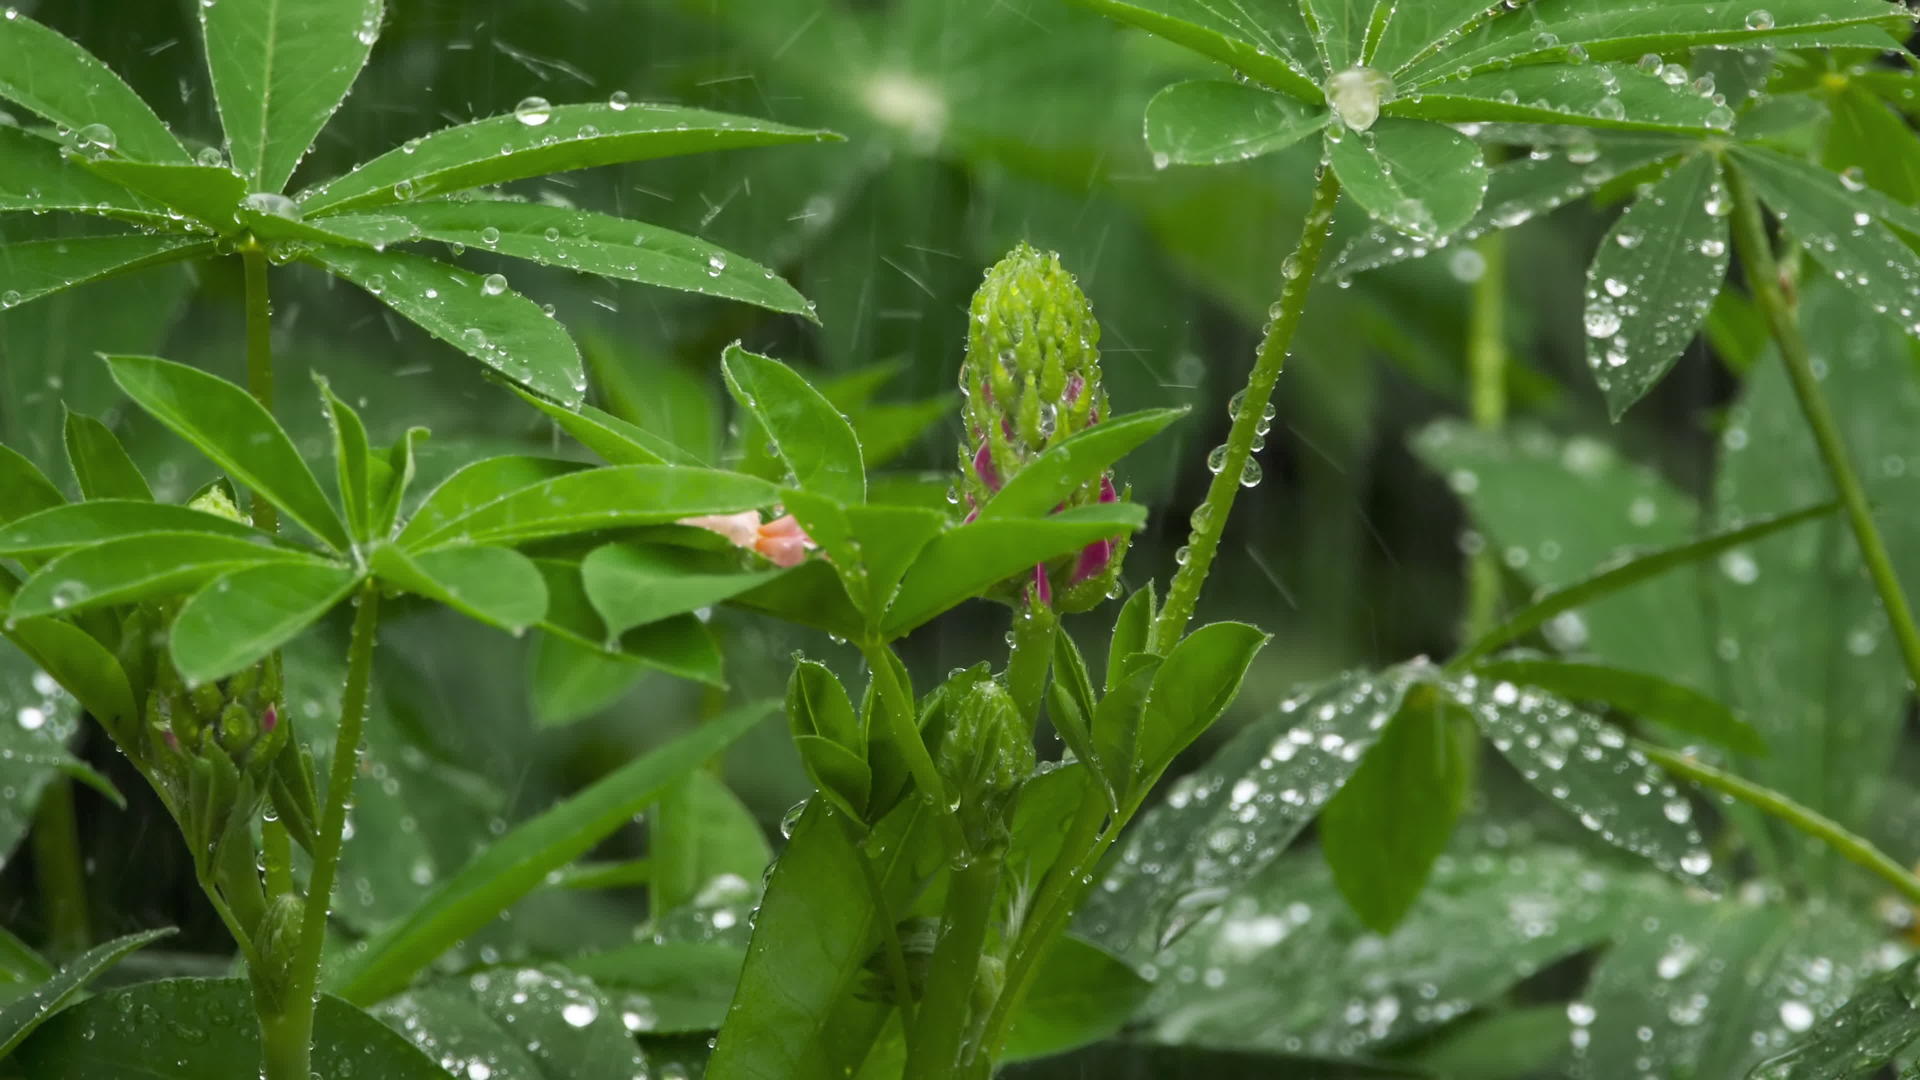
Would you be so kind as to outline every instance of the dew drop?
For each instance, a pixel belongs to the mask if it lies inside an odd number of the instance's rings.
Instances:
[[[530,96],[521,100],[514,110],[514,115],[519,122],[529,127],[536,127],[547,123],[552,115],[552,106],[547,99],[537,96]]]

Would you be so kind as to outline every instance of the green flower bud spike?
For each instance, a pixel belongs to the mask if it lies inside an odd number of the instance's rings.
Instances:
[[[1099,422],[1108,411],[1099,364],[1100,329],[1088,299],[1054,253],[1044,254],[1023,242],[990,270],[971,301],[966,357],[960,378],[968,440],[960,455],[970,521],[993,494],[1036,457],[1070,436]],[[1106,597],[1118,575],[1127,540],[1124,536],[1092,544],[1078,554],[1034,569],[1029,586],[1040,602],[1069,612],[1086,611]],[[1119,500],[1110,472],[1070,495],[1058,509]],[[1001,588],[1005,599],[1017,599],[1029,584],[1024,576]]]

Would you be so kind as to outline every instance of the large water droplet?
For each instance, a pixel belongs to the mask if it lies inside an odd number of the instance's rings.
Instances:
[[[1356,66],[1334,74],[1326,83],[1325,92],[1330,106],[1345,125],[1355,131],[1365,132],[1377,121],[1382,106],[1394,98],[1394,84],[1388,75],[1371,67]]]
[[[514,116],[523,124],[530,127],[536,127],[547,123],[552,115],[552,106],[547,99],[537,96],[530,96],[521,100],[514,110]]]

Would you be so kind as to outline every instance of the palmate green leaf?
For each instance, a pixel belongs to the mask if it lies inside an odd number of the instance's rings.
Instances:
[[[1374,0],[1300,0],[1299,5],[1308,22],[1308,28],[1320,52],[1327,71],[1338,72],[1361,63],[1370,17],[1375,7]]]
[[[541,634],[535,643],[527,685],[535,724],[542,728],[566,726],[594,715],[620,699],[644,677],[650,668],[636,660],[583,645],[563,635]]]
[[[1145,123],[1147,144],[1157,164],[1212,165],[1238,162],[1275,152],[1325,128],[1332,116],[1324,107],[1313,107],[1294,98],[1254,86],[1218,80],[1197,80],[1170,85],[1148,103]]]
[[[21,620],[7,633],[22,649],[0,647],[0,716],[10,721],[0,725],[0,786],[15,793],[0,803],[0,854],[12,854],[34,825],[42,797],[48,786],[64,776],[90,786],[122,810],[126,801],[109,780],[77,758],[67,748],[83,721],[75,695],[48,681],[50,674],[57,682],[74,676],[73,667],[50,666],[29,646],[44,642],[32,632],[34,627],[56,625],[91,644],[92,640],[72,627],[47,620]],[[118,698],[129,699],[122,674]],[[102,714],[102,723],[110,722],[112,716]]]
[[[1869,980],[1791,1049],[1756,1066],[1749,1075],[1757,1080],[1821,1080],[1828,1077],[1855,1076],[1891,1064],[1899,1053],[1920,1038],[1920,976],[1916,976],[1919,958]]]
[[[1663,377],[1698,334],[1725,279],[1730,260],[1729,224],[1732,202],[1720,181],[1717,161],[1701,153],[1684,160],[1623,212],[1603,241],[1589,271],[1586,296],[1587,363],[1616,421]]]
[[[506,492],[489,492],[490,497],[427,531],[417,533],[411,528],[402,534],[403,545],[413,552],[467,542],[510,544],[592,530],[671,523],[690,516],[736,512],[774,503],[778,489],[757,478],[720,470],[658,465],[606,466],[574,471]]]
[[[772,853],[754,815],[722,781],[710,773],[699,770],[671,789],[651,816],[649,830],[649,908],[658,918],[696,900],[702,889],[715,882],[758,882],[772,861]]]
[[[745,958],[745,949],[723,942],[648,942],[567,958],[566,967],[592,979],[626,1011],[639,1019],[638,1032],[652,1034],[704,1033],[717,1030],[723,1021]]]
[[[404,987],[434,959],[542,883],[548,873],[575,860],[661,795],[664,789],[721,751],[775,708],[776,703],[764,701],[741,706],[624,765],[504,835],[429,894],[409,916],[344,957],[330,973],[326,983],[348,1001],[377,1001]]]
[[[37,1080],[204,1080],[209,1077],[254,1076],[260,1070],[261,1050],[257,1025],[252,1022],[247,980],[235,979],[173,979],[143,983],[94,998],[59,1014],[28,1039],[8,1062],[10,1067]],[[317,1003],[311,1065],[314,1071],[326,1077],[373,1075],[385,1080],[446,1080],[447,1073],[394,1030],[337,998],[326,994]]]
[[[308,553],[217,533],[164,532],[125,535],[73,550],[48,562],[23,584],[13,600],[12,615],[17,618],[73,614],[101,607],[192,591],[202,583],[231,570],[271,562],[294,563],[314,567],[330,565]]]
[[[1810,255],[1877,312],[1895,320],[1909,335],[1920,336],[1920,254],[1889,230],[1839,178],[1818,167],[1759,147],[1739,147],[1733,151],[1729,166],[1740,171],[1779,218],[1785,230],[1804,245]]]
[[[784,489],[782,501],[840,575],[847,596],[872,622],[882,616],[903,576],[931,541],[951,525],[947,514],[930,508],[876,504],[845,504],[804,491]]]
[[[1152,986],[1129,966],[1096,947],[1069,935],[1058,938],[1037,965],[1035,979],[1011,1025],[1003,1061],[1017,1061],[1059,1054],[1113,1035],[1129,1020]]]
[[[1479,0],[1387,0],[1379,6],[1391,9],[1391,16],[1382,32],[1370,62],[1376,69],[1391,73],[1399,73],[1418,57],[1436,51],[1465,31],[1482,23],[1497,14],[1496,8]]]
[[[416,426],[407,429],[388,450],[384,477],[374,470],[370,486],[370,496],[374,518],[370,532],[374,537],[385,538],[393,536],[397,526],[401,505],[416,476],[416,446],[431,434],[427,428]]]
[[[1428,244],[1415,242],[1399,231],[1378,223],[1357,237],[1334,259],[1333,270],[1341,278],[1427,255],[1433,251],[1467,243],[1489,233],[1518,226],[1586,196],[1620,176],[1692,148],[1692,141],[1658,136],[1610,136],[1535,158],[1531,154],[1490,168],[1488,191],[1477,214],[1457,232]]]
[[[58,143],[13,126],[0,126],[0,211],[70,211],[111,216],[154,226],[169,223],[164,208],[86,170],[63,153]]]
[[[68,411],[63,428],[63,438],[69,463],[85,500],[121,499],[135,501],[151,501],[152,495],[149,485],[122,445],[107,426],[97,419]]]
[[[105,726],[132,719],[137,713],[130,682],[117,658],[89,634],[70,623],[50,618],[24,619],[14,618],[4,633],[26,658],[43,670]],[[11,614],[5,611],[6,579],[0,576],[0,615]],[[55,701],[36,705],[44,715]]]
[[[529,404],[545,413],[584,446],[613,465],[664,464],[698,465],[702,463],[672,443],[597,407],[584,404],[575,409],[569,409],[516,388],[515,393]]]
[[[105,158],[96,161],[83,159],[84,168],[123,187],[202,223],[216,233],[233,233],[238,223],[235,216],[248,192],[245,180],[227,167],[177,163],[157,164]]]
[[[320,245],[308,249],[302,257],[355,284],[438,339],[487,365],[511,382],[570,406],[582,403],[586,383],[579,352],[563,327],[530,299],[508,288],[492,289],[481,275],[432,259],[407,253]]]
[[[395,540],[412,551],[421,549],[426,539],[447,529],[451,523],[505,497],[542,482],[591,468],[583,463],[553,458],[508,455],[483,459],[461,467],[427,494]]]
[[[581,646],[626,658],[675,676],[725,689],[721,657],[714,636],[704,623],[692,614],[678,615],[628,631],[614,642],[592,606],[582,582],[579,563],[553,559],[534,560],[545,581],[548,595],[548,611],[537,626]]]
[[[1630,64],[1591,64],[1578,66],[1559,65],[1518,68],[1441,82],[1383,106],[1383,114],[1444,122],[1484,122],[1569,125],[1612,130],[1676,132],[1703,135],[1726,131],[1733,124],[1733,112],[1684,83],[1672,85],[1655,73]]]
[[[1040,516],[1051,512],[1072,493],[1098,478],[1103,472],[1190,411],[1185,408],[1140,411],[1102,421],[1061,441],[1028,463],[980,508],[980,520]]]
[[[389,213],[355,215],[350,228],[335,227],[346,218],[303,220],[297,211],[275,199],[249,199],[242,202],[232,216],[237,222],[264,242],[287,241],[294,245],[312,244],[381,250],[389,246],[413,242],[421,239],[418,227]]]
[[[352,235],[366,220],[369,243],[385,236],[396,220],[411,226],[415,236],[613,278],[736,300],[818,321],[806,299],[765,266],[706,241],[654,225],[584,210],[501,200],[473,199],[469,200],[426,200],[385,207],[380,215],[345,215],[320,219],[324,228]]]
[[[1507,657],[1474,666],[1478,677],[1537,687],[1561,698],[1601,702],[1636,718],[1652,721],[1674,731],[1704,738],[1744,755],[1766,756],[1767,744],[1753,728],[1718,701],[1694,689],[1651,675],[1608,666],[1529,657]]]
[[[103,63],[73,41],[11,8],[0,21],[0,97],[12,100],[62,128],[78,132],[93,125],[103,125],[110,134],[93,142],[110,141],[115,151],[137,161],[188,163],[187,151],[144,101]]]
[[[178,505],[123,499],[97,499],[85,502],[59,505],[19,519],[0,529],[0,556],[43,556],[132,534],[166,532],[213,533],[258,544],[272,544],[272,538],[244,522]]]
[[[307,217],[387,204],[576,169],[735,148],[827,141],[839,138],[829,132],[796,128],[759,119],[677,106],[636,103],[630,105],[578,104],[541,108],[525,106],[514,112],[436,131],[369,161],[351,173],[307,189],[298,196]]]
[[[0,312],[60,290],[132,270],[195,258],[214,253],[216,247],[211,240],[175,235],[124,234],[15,242],[0,246]]]
[[[1553,695],[1501,681],[1489,682],[1468,676],[1449,685],[1455,700],[1467,707],[1485,735],[1531,785],[1574,814],[1584,827],[1691,885],[1714,886],[1713,859],[1693,821],[1692,806],[1663,772],[1628,742],[1621,731]]]
[[[339,496],[349,532],[357,543],[364,544],[374,538],[371,452],[365,427],[357,412],[334,394],[329,383],[316,373],[315,379],[331,432]]]
[[[279,192],[364,66],[380,27],[382,0],[228,0],[199,8],[210,76],[232,162],[256,191]]]
[[[13,522],[45,510],[63,505],[66,501],[59,489],[25,456],[4,445],[0,445],[0,523]]]
[[[235,480],[258,493],[322,541],[341,551],[350,546],[346,528],[287,434],[251,395],[232,383],[190,367],[151,357],[114,356],[106,358],[115,382],[144,410],[201,451]]]
[[[1129,961],[1147,961],[1209,914],[1277,857],[1334,796],[1395,713],[1411,684],[1429,677],[1431,666],[1409,665],[1382,673],[1345,675],[1290,701],[1243,728],[1195,772],[1181,778],[1123,839],[1076,919],[1075,932]]]
[[[1271,637],[1253,625],[1221,621],[1201,627],[1184,637],[1157,667],[1145,702],[1132,759],[1128,798],[1135,798],[1152,787],[1177,756],[1217,721],[1238,694],[1245,672]]]
[[[169,639],[170,652],[181,676],[193,685],[223,678],[252,664],[301,633],[343,600],[364,579],[361,572],[351,567],[316,562],[255,565],[232,570],[209,582],[187,600],[175,617]]]
[[[1436,858],[1445,850],[1467,798],[1476,744],[1471,727],[1454,723],[1454,712],[1432,687],[1416,687],[1357,769],[1322,812],[1319,821],[1320,846],[1343,897],[1367,926],[1380,933],[1390,933],[1408,913],[1426,883]]]
[[[1412,64],[1395,76],[1403,87],[1513,65],[1564,62],[1576,44],[1592,62],[1633,60],[1648,53],[1667,54],[1690,48],[1766,43],[1773,38],[1791,40],[1798,48],[1819,45],[1830,33],[1835,41],[1854,44],[1853,28],[1878,27],[1893,30],[1911,20],[1899,5],[1880,0],[1770,0],[1764,3],[1729,3],[1712,0],[1540,0],[1521,11],[1509,10],[1487,21],[1483,28]]]
[[[737,343],[726,348],[721,367],[729,390],[742,409],[752,415],[771,439],[775,455],[793,478],[790,484],[810,493],[851,505],[865,501],[865,470],[858,441],[847,419],[802,377],[781,362],[743,350]]]
[[[1855,80],[1833,96],[1821,163],[1829,172],[1842,173],[1853,168],[1867,184],[1905,206],[1920,204],[1920,140],[1902,115]]]
[[[12,1053],[28,1035],[67,1004],[69,1000],[87,984],[126,955],[174,932],[171,928],[147,931],[118,938],[87,950],[25,996],[0,1007],[0,1060]]]
[[[376,547],[370,566],[381,581],[440,603],[482,622],[518,634],[544,617],[548,606],[548,595],[543,575],[530,559],[511,548],[476,545],[462,545],[414,555],[392,544]]]
[[[1273,88],[1309,103],[1320,103],[1326,74],[1297,0],[1074,0],[1078,5],[1175,42],[1228,65]]]
[[[1806,911],[1778,903],[1714,902],[1670,890],[1646,895],[1593,972],[1581,1001],[1567,1008],[1575,1022],[1573,1075],[1581,1080],[1603,1080],[1616,1074],[1620,1060],[1645,1060],[1653,1075],[1738,1077],[1759,1060],[1779,1052],[1834,1009],[1868,976],[1893,961],[1882,932],[1844,905]],[[1833,1078],[1854,1075],[1843,1070],[1807,1074]]]
[[[1478,144],[1444,125],[1399,118],[1383,118],[1365,133],[1329,128],[1327,142],[1331,165],[1348,194],[1374,217],[1418,239],[1430,240],[1450,234],[1468,223],[1480,206],[1488,185],[1488,173]]]
[[[419,1049],[457,1077],[487,1076],[490,1080],[571,1080],[601,1076],[608,1079],[647,1075],[647,1061],[622,1022],[621,1011],[609,994],[582,975],[557,967],[496,968],[468,976],[437,980],[383,1002],[371,1009],[372,1015],[407,1035]]]
[[[581,573],[587,593],[614,638],[635,627],[675,615],[710,607],[775,578],[786,571],[776,568],[743,571],[737,553],[699,551],[656,544],[620,543],[596,548],[581,561]]]
[[[866,628],[866,619],[850,600],[838,571],[824,559],[812,559],[763,585],[739,594],[730,601],[733,606],[786,620],[850,640],[858,638]]]
[[[977,521],[945,532],[931,540],[903,579],[881,629],[890,637],[899,637],[951,607],[1030,567],[1081,549],[1091,543],[1140,528],[1145,522],[1145,508],[1133,504],[1113,503],[1071,509],[1043,518],[1015,518]]]

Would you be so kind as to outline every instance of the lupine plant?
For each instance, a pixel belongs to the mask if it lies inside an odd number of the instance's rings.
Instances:
[[[506,187],[554,173],[729,149],[836,141],[828,131],[628,97],[557,106],[544,97],[409,140],[334,178],[289,185],[367,61],[388,17],[379,0],[198,0],[196,15],[222,138],[192,145],[84,47],[12,7],[0,19],[0,95],[30,115],[0,127],[0,210],[87,218],[82,230],[0,248],[0,310],[167,262],[240,259],[246,384],[151,355],[104,354],[94,377],[214,471],[198,489],[170,493],[101,418],[65,416],[67,482],[0,446],[0,614],[45,700],[85,714],[174,822],[197,888],[235,950],[221,970],[83,992],[169,931],[87,941],[69,784],[128,801],[34,706],[0,760],[34,776],[37,882],[51,903],[49,955],[1,933],[0,1077],[460,1077],[969,1078],[1113,1039],[1130,1055],[1181,1046],[1221,1075],[1869,1076],[1920,1038],[1920,965],[1859,914],[1878,888],[1911,921],[1920,879],[1874,842],[1869,820],[1920,671],[1920,636],[1909,600],[1920,295],[1920,144],[1895,109],[1912,105],[1908,7],[1888,0],[1076,0],[1075,5],[1198,54],[1145,108],[1145,153],[1155,175],[1224,170],[1301,144],[1306,207],[1222,442],[1185,463],[1210,475],[1168,567],[1144,566],[1139,534],[1166,525],[1134,498],[1126,471],[1198,417],[1122,393],[1090,291],[1060,256],[1021,241],[986,270],[946,351],[957,400],[873,406],[885,370],[820,381],[739,342],[707,351],[733,419],[718,457],[637,420],[615,364],[595,406],[580,351],[552,311],[460,258],[501,256],[817,320],[817,308],[772,270],[704,239]],[[1193,622],[1240,499],[1259,485],[1283,370],[1317,291],[1440,252],[1476,280],[1466,359],[1473,422],[1430,425],[1413,446],[1474,516],[1458,647],[1296,688],[1224,739],[1217,731],[1273,638],[1250,621]],[[394,622],[443,609],[511,635],[538,634],[548,689],[606,700],[648,669],[709,687],[703,721],[461,852],[443,877],[426,863],[391,897],[343,870],[353,853],[421,831],[411,813],[387,820]],[[1581,330],[1593,383],[1616,422],[1704,335],[1749,370],[1723,425],[1710,512],[1598,442],[1507,426],[1506,230],[1586,198],[1625,204],[1592,258]],[[313,396],[276,393],[271,275],[296,262],[343,280],[482,366],[554,440],[545,456],[465,447],[428,482],[423,426],[385,442],[323,374]],[[639,886],[649,907],[630,945],[557,956],[530,946],[504,958],[486,935],[544,893]],[[779,710],[811,795],[782,821],[778,858],[709,764]],[[807,644],[783,667],[784,699],[727,700],[719,617],[792,627]],[[1006,646],[931,679],[910,666],[916,634],[959,607],[991,612]],[[868,88],[870,111],[924,149],[944,135],[923,87],[896,79]],[[944,503],[879,467],[944,419]],[[1477,795],[1494,771],[1567,813],[1542,828]],[[1597,955],[1573,999],[1533,1006],[1527,984]],[[586,859],[644,811],[651,831],[643,862]],[[322,446],[289,433],[307,415],[325,420]]]

